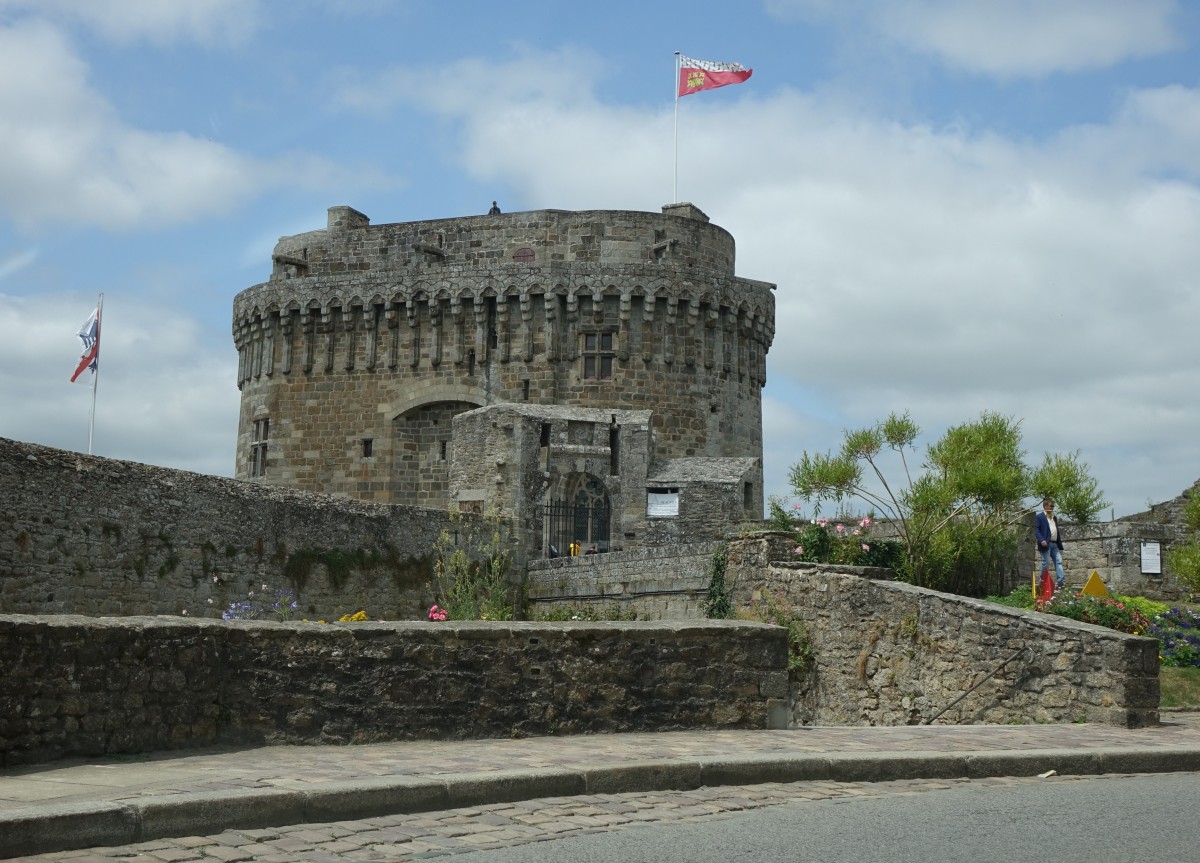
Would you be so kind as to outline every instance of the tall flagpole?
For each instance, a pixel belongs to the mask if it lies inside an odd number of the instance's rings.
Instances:
[[[673,87],[674,97],[674,163],[673,186],[672,203],[679,203],[677,191],[678,169],[678,115],[679,93],[679,78],[681,58],[681,53],[677,51],[675,55],[675,71]]]
[[[88,454],[92,456],[93,448],[93,438],[96,403],[96,392],[100,375],[99,370],[100,366],[98,361],[99,353],[99,348],[97,348],[95,376],[93,380],[92,393],[92,400],[89,425]],[[100,292],[98,300],[97,309],[97,325],[96,338],[98,343],[102,333],[102,314],[104,293]]]

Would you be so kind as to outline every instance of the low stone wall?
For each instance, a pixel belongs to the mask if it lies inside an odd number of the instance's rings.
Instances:
[[[793,680],[792,722],[798,724],[844,725],[893,725],[935,723],[1058,723],[1082,721],[1138,727],[1157,723],[1159,699],[1157,641],[1062,618],[867,577],[854,568],[780,562],[765,568],[735,571],[734,602],[744,604],[772,593],[795,609],[805,624],[814,654],[809,668]]]
[[[644,620],[701,619],[705,617],[703,606],[710,578],[710,565],[717,542],[709,542],[529,562],[526,586],[527,613],[532,619],[555,610],[589,606]]]
[[[446,513],[409,507],[364,503],[69,452],[0,438],[0,613],[117,615],[172,614],[216,617],[234,601],[287,587],[299,596],[298,616],[333,618],[365,608],[372,618],[413,619],[423,615],[433,599],[427,586],[433,577],[432,550],[442,529],[465,534],[473,523],[471,516],[453,524]]]
[[[333,625],[195,620],[173,617],[104,618],[0,615],[0,663],[6,671],[0,697],[0,764],[7,766],[64,757],[128,753],[217,744],[345,744],[400,739],[444,739],[689,729],[784,727],[787,710],[786,640],[781,628],[728,621],[661,623],[373,623]]]

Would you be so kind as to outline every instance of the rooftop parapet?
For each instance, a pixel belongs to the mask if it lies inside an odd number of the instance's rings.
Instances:
[[[372,226],[367,216],[345,205],[329,208],[327,228],[281,238],[274,249],[271,281],[297,278],[409,272],[469,268],[517,268],[558,264],[625,265],[661,265],[665,268],[702,268],[712,275],[733,277],[735,248],[733,237],[690,203],[665,205],[662,212],[544,210],[376,225]]]

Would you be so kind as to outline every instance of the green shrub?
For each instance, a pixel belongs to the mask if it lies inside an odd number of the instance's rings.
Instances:
[[[1200,592],[1200,540],[1193,536],[1188,542],[1174,546],[1167,551],[1165,558],[1168,570],[1194,592]]]
[[[1006,596],[996,596],[994,595],[985,597],[985,600],[1010,607],[1028,609],[1033,609],[1035,602],[1031,588],[1027,586],[1019,586]]]
[[[1168,612],[1170,608],[1169,604],[1155,601],[1139,596],[1114,595],[1114,599],[1135,610],[1152,622],[1155,618]]]

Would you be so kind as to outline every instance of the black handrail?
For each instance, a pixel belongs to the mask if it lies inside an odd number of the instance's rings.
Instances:
[[[1032,653],[1032,649],[1028,647],[1023,647],[1006,659],[995,669],[977,682],[973,686],[936,714],[925,720],[921,724],[930,724],[950,710],[977,689],[1001,671],[1011,662],[1027,652]]]

